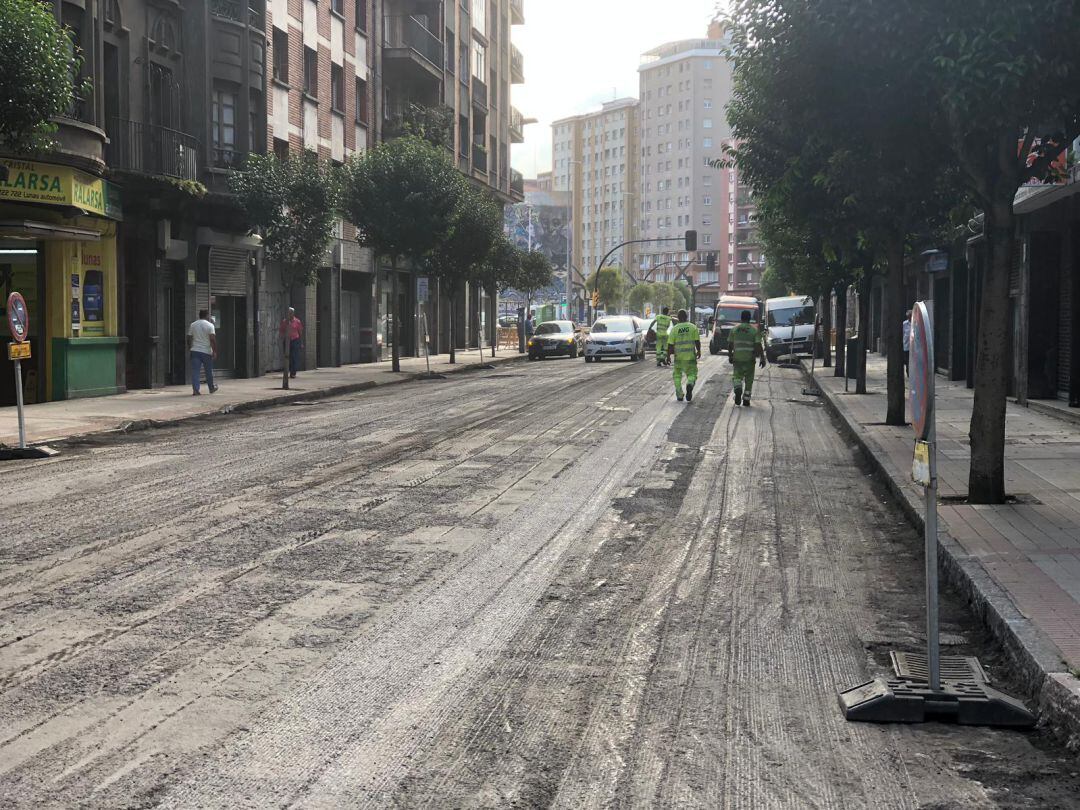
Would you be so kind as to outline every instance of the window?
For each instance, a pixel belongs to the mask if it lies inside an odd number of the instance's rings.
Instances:
[[[331,8],[332,12],[342,17],[344,13],[344,0],[331,0]]]
[[[703,127],[706,129],[711,129],[713,126],[713,122],[711,118],[703,119]]]
[[[712,234],[703,234],[702,238],[703,240],[703,244],[712,244]]]
[[[252,153],[262,153],[266,127],[262,113],[263,105],[261,93],[252,89],[249,94],[248,127],[248,151]]]
[[[454,74],[456,69],[456,39],[451,31],[448,27],[445,32],[445,68],[448,73]]]
[[[368,28],[368,13],[367,4],[368,0],[356,0],[355,5],[355,23],[357,30],[366,32]]]
[[[219,166],[232,166],[236,161],[236,128],[235,124],[236,106],[236,95],[233,90],[221,87],[215,87],[213,91],[212,104],[212,128],[211,135],[214,154],[215,164]]]
[[[286,140],[278,138],[274,138],[273,149],[275,155],[279,161],[287,160],[289,156],[289,142]]]
[[[344,84],[344,73],[342,65],[331,64],[331,107],[335,112],[344,113],[345,107]]]
[[[705,137],[703,141],[703,148],[708,149],[713,148],[713,139],[709,137]]]
[[[702,216],[702,226],[712,226],[712,216]]]
[[[318,60],[317,51],[305,46],[304,51],[304,93],[313,98],[318,98]]]
[[[712,197],[707,195],[703,197],[703,205],[706,206],[711,206],[712,204]]]
[[[472,67],[473,75],[482,82],[485,78],[486,50],[482,44],[474,40],[473,43],[473,62]]]
[[[364,79],[357,77],[355,81],[355,122],[365,125],[369,124],[368,113],[368,106],[367,83]]]
[[[472,0],[472,11],[471,18],[473,28],[482,35],[486,36],[486,0]]]
[[[274,54],[273,63],[273,78],[277,81],[288,84],[289,79],[288,40],[288,36],[287,32],[275,27],[273,31],[272,45]]]
[[[704,109],[709,110],[713,109],[712,108],[712,100],[710,99],[705,99],[703,102]]]

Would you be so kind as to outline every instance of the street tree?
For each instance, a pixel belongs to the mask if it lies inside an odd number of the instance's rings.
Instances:
[[[737,161],[749,174],[757,176],[756,189],[765,190],[779,177],[795,177],[793,206],[805,204],[809,189],[821,189],[831,198],[824,210],[843,214],[842,243],[858,242],[860,250],[881,257],[887,270],[882,322],[888,363],[886,423],[900,425],[905,423],[905,396],[900,328],[904,303],[903,271],[910,234],[924,230],[927,222],[944,218],[951,204],[951,168],[940,150],[926,149],[925,134],[936,129],[938,114],[925,80],[910,74],[897,39],[907,48],[917,47],[910,36],[879,25],[874,0],[793,0],[779,5],[775,0],[737,0],[731,26],[736,78],[735,100],[729,115],[738,138]],[[880,263],[872,260],[859,263],[865,270]],[[869,291],[870,275],[864,271],[864,293]],[[846,43],[842,50],[826,45],[838,41]]]
[[[49,5],[35,0],[2,0],[0,11],[0,97],[3,101],[0,117],[0,152],[25,153],[50,149],[56,127],[52,119],[66,114],[73,102],[90,90],[89,83],[77,80],[82,64],[82,58],[68,31],[57,23]]]
[[[340,197],[340,172],[330,161],[320,159],[313,150],[303,150],[282,160],[273,154],[248,156],[242,170],[231,174],[229,180],[231,189],[245,212],[250,224],[262,236],[265,259],[279,269],[289,305],[294,305],[296,290],[316,284],[319,269],[325,265],[325,255],[333,236]],[[288,334],[284,338],[283,388],[289,388]]]
[[[672,282],[664,281],[654,283],[653,288],[653,297],[652,301],[656,312],[660,312],[665,306],[677,309],[685,305],[685,299],[681,289],[677,290]]]
[[[520,249],[502,232],[494,241],[486,258],[476,269],[476,281],[485,288],[500,293],[506,293],[510,291],[518,291],[516,285],[522,277],[521,264],[525,252]],[[521,330],[519,341],[519,351],[524,352],[524,334]],[[495,353],[495,342],[492,341],[492,357]]]
[[[974,503],[1002,503],[1005,497],[1004,461],[1009,345],[1009,278],[1016,245],[1016,217],[1013,206],[1018,189],[1028,181],[1055,179],[1057,157],[1080,135],[1080,51],[1075,40],[1080,27],[1080,5],[1074,0],[1046,0],[1003,3],[992,0],[971,0],[960,5],[921,0],[916,10],[933,22],[923,33],[922,46],[908,67],[933,90],[942,111],[944,130],[934,142],[949,153],[976,205],[982,210],[989,259],[983,273],[975,359],[975,394],[970,429],[969,499]],[[886,23],[895,31],[912,23],[890,11]]]
[[[599,301],[606,311],[616,310],[622,306],[627,293],[624,274],[621,268],[613,266],[609,266],[596,271],[589,277],[587,287],[590,292],[594,291],[598,293]]]
[[[761,293],[764,298],[774,298],[786,296],[789,291],[789,287],[779,272],[776,266],[772,264],[768,264],[762,273],[760,280]]]
[[[527,310],[531,305],[532,298],[539,291],[551,286],[554,279],[554,269],[549,259],[544,253],[537,251],[523,251],[519,250],[519,257],[516,269],[517,276],[514,280],[513,287],[524,294],[528,303]]]
[[[400,314],[398,310],[399,270],[406,261],[416,266],[446,238],[464,180],[443,149],[413,135],[389,141],[350,159],[344,166],[343,210],[348,220],[356,225],[358,242],[390,263],[392,282],[392,301],[391,305],[392,369],[400,372]]]
[[[637,312],[643,314],[647,304],[651,303],[656,307],[655,296],[655,285],[647,282],[637,284],[630,289],[627,299],[631,311]]]
[[[456,301],[465,283],[471,281],[483,283],[487,261],[502,233],[503,219],[502,209],[488,192],[463,182],[450,218],[449,227],[443,237],[421,261],[423,270],[440,281],[440,287],[449,294],[449,351],[451,364],[456,363],[456,348],[454,314]]]

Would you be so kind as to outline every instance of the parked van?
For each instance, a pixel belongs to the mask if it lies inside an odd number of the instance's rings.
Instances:
[[[741,322],[742,312],[747,310],[751,312],[751,322],[756,326],[760,326],[760,303],[757,298],[741,296],[725,295],[720,297],[716,303],[714,313],[714,325],[709,344],[710,353],[715,355],[727,350],[729,335],[732,329]]]
[[[810,354],[815,351],[816,310],[813,299],[808,296],[788,296],[768,299],[765,304],[766,341],[766,353],[770,362],[775,362],[781,356],[787,355]]]

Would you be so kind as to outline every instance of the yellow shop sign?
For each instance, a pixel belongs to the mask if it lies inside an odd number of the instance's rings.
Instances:
[[[103,180],[68,167],[17,160],[3,160],[8,169],[7,181],[0,180],[0,201],[32,203],[74,207],[88,213],[104,216],[111,215],[108,184]]]

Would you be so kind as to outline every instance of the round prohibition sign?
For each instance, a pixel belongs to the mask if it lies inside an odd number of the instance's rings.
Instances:
[[[918,440],[923,441],[928,439],[932,422],[934,383],[934,353],[932,324],[929,312],[924,302],[916,302],[912,314],[910,344],[910,400],[912,423]]]
[[[29,315],[25,300],[19,292],[12,292],[7,299],[7,317],[10,332],[14,341],[21,343],[27,339],[29,330]]]

